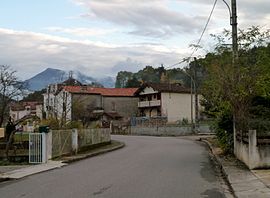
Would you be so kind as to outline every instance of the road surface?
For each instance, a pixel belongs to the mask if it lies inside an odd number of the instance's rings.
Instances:
[[[167,137],[125,136],[113,136],[113,139],[119,140],[125,142],[127,146],[122,149],[71,164],[62,168],[38,174],[16,181],[12,181],[0,184],[0,198],[88,198],[182,198],[193,198],[208,197],[215,198],[224,197],[222,180],[220,178],[213,163],[210,158],[207,147],[200,143],[180,138]]]

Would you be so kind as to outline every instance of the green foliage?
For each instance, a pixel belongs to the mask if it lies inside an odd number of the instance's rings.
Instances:
[[[45,89],[41,89],[43,90],[32,92],[34,93],[31,93],[25,97],[24,97],[22,101],[38,101],[43,102],[43,96],[42,94],[46,93],[46,90]]]
[[[71,129],[75,128],[79,129],[83,128],[83,126],[82,122],[78,121],[71,121],[64,123],[61,127],[60,123],[60,120],[59,119],[50,117],[50,118],[42,120],[40,124],[42,126],[49,126],[49,128],[53,130],[66,129]]]
[[[160,83],[161,82],[180,83],[184,85],[186,87],[190,87],[191,82],[190,78],[190,74],[188,74],[192,72],[187,69],[175,68],[166,70],[163,66],[156,68],[151,67],[153,66],[146,66],[145,68],[135,73],[125,71],[121,71],[117,74],[115,87],[117,88],[126,87],[138,87],[144,82]],[[197,69],[200,77],[204,76],[200,70],[201,69]],[[197,83],[201,85],[201,81]]]
[[[205,75],[206,79],[203,83],[202,92],[204,97],[203,104],[205,107],[206,114],[216,118],[216,123],[214,127],[216,131],[220,143],[225,150],[228,151],[232,148],[231,116],[234,115],[236,124],[236,131],[245,131],[254,127],[257,123],[251,122],[261,114],[260,119],[268,119],[268,112],[264,112],[265,106],[257,105],[253,102],[258,101],[258,97],[269,98],[270,94],[270,56],[269,35],[269,31],[263,31],[256,27],[252,27],[245,30],[239,30],[239,59],[232,65],[232,53],[229,45],[224,45],[231,39],[231,35],[230,31],[225,31],[220,35],[213,35],[217,42],[215,52],[207,54],[205,58],[198,60],[200,64],[204,66],[206,71]]]
[[[216,131],[216,135],[220,145],[223,150],[227,153],[232,153],[233,145],[233,118],[232,113],[228,110],[224,110],[217,118],[213,124],[212,128]]]
[[[45,120],[45,119],[41,121],[40,125],[44,126],[48,126],[51,128],[49,129],[56,130],[60,129],[60,121],[56,118],[51,117],[49,118]]]
[[[132,77],[132,78],[128,80],[125,87],[128,88],[135,88],[140,87],[141,83],[142,82],[138,81],[136,77]]]
[[[74,128],[78,129],[82,129],[83,127],[83,125],[81,121],[70,121],[72,122],[68,122],[65,126],[66,129],[74,129]]]
[[[132,72],[125,71],[122,71],[118,72],[116,79],[115,87],[118,88],[123,88],[125,87],[128,80],[132,78],[133,74]]]

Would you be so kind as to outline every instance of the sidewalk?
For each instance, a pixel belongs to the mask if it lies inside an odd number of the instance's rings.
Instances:
[[[31,175],[50,170],[63,167],[69,163],[84,159],[90,157],[91,157],[102,154],[119,149],[125,146],[125,144],[121,142],[111,140],[113,141],[110,145],[106,145],[98,148],[75,155],[64,157],[59,160],[60,161],[54,161],[50,160],[45,164],[31,165],[13,166],[0,166],[0,182],[6,181],[12,179],[18,179]]]
[[[270,198],[270,170],[254,170],[250,171],[243,163],[238,160],[233,156],[226,156],[222,155],[221,149],[213,143],[211,142],[209,138],[200,137],[198,140],[202,140],[208,144],[215,158],[220,165],[224,175],[231,186],[235,196],[239,198]]]

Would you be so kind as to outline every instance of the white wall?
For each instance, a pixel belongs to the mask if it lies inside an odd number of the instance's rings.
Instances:
[[[71,93],[67,92],[63,90],[62,90],[55,96],[54,103],[54,111],[56,114],[58,119],[61,119],[63,116],[63,104],[65,101],[66,105],[66,120],[71,120],[71,114],[72,104]]]
[[[139,95],[143,95],[150,94],[158,93],[158,91],[156,91],[151,87],[145,87],[139,94]]]
[[[161,93],[161,101],[162,115],[168,117],[168,122],[174,122],[180,120],[181,122],[183,118],[187,118],[190,122],[191,118],[191,94],[185,93]],[[195,114],[195,97],[193,94],[193,117]]]

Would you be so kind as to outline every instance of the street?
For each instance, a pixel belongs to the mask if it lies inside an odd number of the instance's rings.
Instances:
[[[201,143],[179,138],[168,137],[124,136],[112,136],[113,139],[125,142],[126,146],[122,149],[111,152],[106,154],[76,162],[62,168],[38,174],[16,181],[11,181],[0,184],[0,196],[4,198],[14,198],[18,197],[29,198],[43,198],[47,197],[54,198],[88,198],[92,197],[97,198],[182,198],[210,197],[214,198],[225,197],[222,186],[224,185],[213,163],[210,158],[207,147]]]

